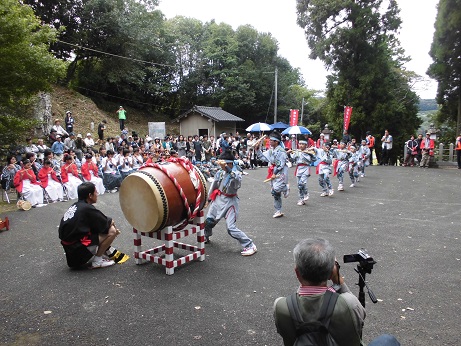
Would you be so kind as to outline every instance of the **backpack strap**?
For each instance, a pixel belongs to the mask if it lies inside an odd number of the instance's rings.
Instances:
[[[327,290],[325,293],[323,300],[322,306],[320,310],[319,317],[319,321],[328,329],[330,322],[331,317],[333,313],[339,294]]]
[[[328,329],[330,322],[331,317],[333,313],[339,294],[327,290],[324,295],[323,302],[319,313],[319,317],[318,321],[324,325]],[[299,302],[297,298],[297,294],[293,293],[292,295],[288,296],[286,300],[289,312],[291,317],[295,322],[295,326],[297,327],[304,322],[300,311]]]
[[[304,323],[299,307],[299,303],[297,297],[297,293],[294,293],[286,298],[288,308],[291,318],[296,322],[295,324],[296,326],[302,323]]]

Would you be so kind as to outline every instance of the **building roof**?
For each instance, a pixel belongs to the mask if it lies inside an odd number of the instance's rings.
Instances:
[[[245,120],[225,111],[220,107],[193,106],[193,108],[176,118],[175,121],[178,121],[182,118],[186,117],[192,113],[198,113],[217,122],[224,121],[245,121]]]

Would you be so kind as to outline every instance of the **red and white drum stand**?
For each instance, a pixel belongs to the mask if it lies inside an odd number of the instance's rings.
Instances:
[[[134,245],[135,247],[134,256],[136,264],[141,264],[147,262],[153,262],[165,266],[167,275],[173,275],[175,268],[197,259],[200,261],[205,261],[205,238],[204,233],[205,219],[203,210],[198,212],[194,220],[178,230],[173,230],[172,226],[166,227],[156,232],[140,232],[133,228],[134,236]],[[164,241],[164,244],[151,249],[142,251],[141,247],[143,236]],[[191,245],[176,241],[194,234],[198,235],[197,236],[198,245]],[[193,252],[192,253],[174,260],[173,248],[177,248]],[[160,255],[164,252],[164,256]]]

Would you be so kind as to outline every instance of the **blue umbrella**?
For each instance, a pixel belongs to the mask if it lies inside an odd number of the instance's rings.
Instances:
[[[265,132],[270,131],[272,130],[271,126],[265,123],[259,123],[261,122],[250,125],[247,129],[246,127],[246,131],[251,132]]]
[[[282,132],[283,135],[293,135],[306,134],[310,135],[312,134],[310,130],[302,126],[293,126],[289,127]]]
[[[278,122],[270,125],[271,126],[273,130],[284,130],[289,127],[289,125],[282,122]]]

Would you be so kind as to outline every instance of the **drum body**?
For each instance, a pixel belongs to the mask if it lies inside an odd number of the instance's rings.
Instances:
[[[189,171],[179,163],[173,162],[164,162],[158,164],[161,168],[145,166],[125,178],[120,188],[119,197],[121,208],[127,221],[137,230],[143,232],[155,232],[167,226],[174,226],[188,218],[188,211],[185,205],[184,200],[180,193],[181,188],[192,212],[195,208],[197,199],[200,191],[201,199],[199,210],[203,208],[207,199],[207,192],[206,181],[200,171],[193,166],[193,170]],[[176,185],[171,177],[176,178]]]
[[[32,207],[31,203],[29,201],[25,200],[18,200],[17,204],[17,208],[21,210],[27,211],[31,209]]]

